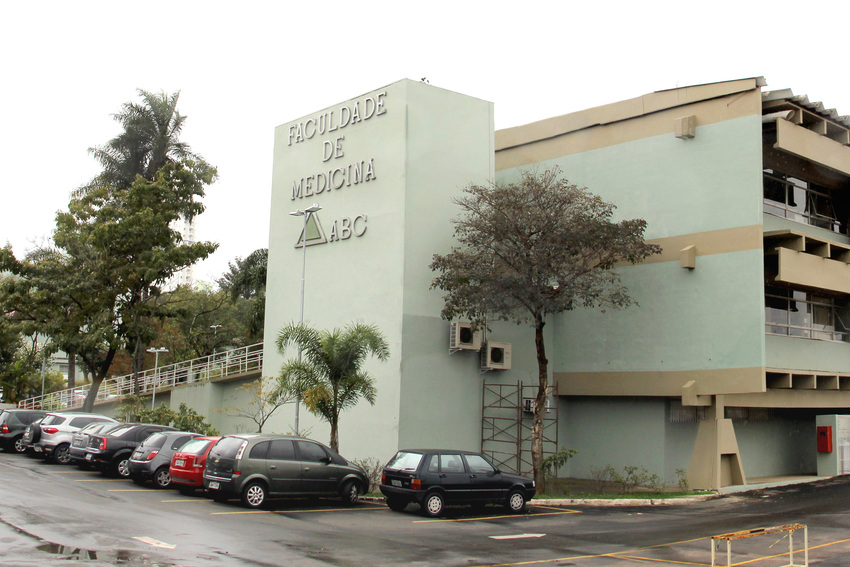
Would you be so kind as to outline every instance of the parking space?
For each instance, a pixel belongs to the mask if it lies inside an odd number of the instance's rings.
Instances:
[[[845,512],[850,506],[850,478],[817,487],[785,488],[768,492],[676,506],[617,507],[557,506],[533,501],[524,514],[510,514],[493,504],[482,509],[450,506],[440,518],[424,518],[414,503],[401,512],[390,511],[381,499],[365,499],[353,507],[341,507],[339,499],[272,498],[262,510],[248,510],[236,499],[217,503],[198,491],[192,494],[135,485],[131,481],[19,456],[0,453],[0,522],[35,537],[32,554],[50,542],[65,550],[69,545],[104,554],[127,549],[144,564],[241,565],[255,563],[304,565],[369,565],[521,566],[525,565],[603,567],[641,564],[710,566],[711,535],[775,523],[796,522],[808,525],[809,563],[821,567],[843,565],[850,554],[850,517]],[[786,537],[765,537],[732,544],[731,564],[771,567],[790,563]],[[799,533],[794,540],[798,554],[803,547]],[[18,565],[2,557],[3,565]],[[14,549],[25,549],[20,541]]]

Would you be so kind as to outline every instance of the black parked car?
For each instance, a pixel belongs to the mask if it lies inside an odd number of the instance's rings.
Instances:
[[[104,434],[115,428],[123,424],[108,422],[93,422],[78,431],[72,435],[71,443],[69,453],[70,462],[77,465],[83,469],[87,469],[91,468],[91,463],[86,461],[86,450],[88,446],[90,436],[97,434]]]
[[[357,503],[360,495],[368,490],[369,482],[365,471],[360,467],[349,462],[329,448],[317,442],[298,437],[264,434],[227,436],[223,437],[213,446],[208,455],[204,475],[204,486],[214,499],[223,500],[232,495],[240,497],[244,505],[250,508],[257,508],[263,505],[269,495],[340,496],[344,505],[349,506]]]
[[[456,450],[401,450],[383,468],[380,491],[385,495],[388,507],[395,511],[402,511],[411,501],[419,504],[423,514],[432,517],[441,516],[447,504],[466,504],[481,505],[489,503],[503,504],[510,512],[518,513],[524,510],[527,501],[535,496],[536,488],[533,480],[512,474],[502,472],[494,466],[481,454]]]
[[[127,479],[130,475],[129,460],[134,450],[151,434],[163,431],[172,431],[176,429],[168,426],[149,424],[130,423],[121,425],[104,434],[90,435],[85,460],[105,473],[111,473]]]
[[[152,479],[156,488],[168,488],[171,484],[169,469],[173,454],[181,449],[187,442],[202,434],[180,431],[165,431],[152,434],[144,440],[132,454],[129,463],[130,478],[138,484],[144,484],[148,479]]]
[[[35,421],[44,417],[47,412],[41,410],[21,409],[5,409],[0,411],[0,443],[5,451],[13,451],[18,453],[22,453],[26,451],[28,447],[24,443],[22,438],[27,427]]]

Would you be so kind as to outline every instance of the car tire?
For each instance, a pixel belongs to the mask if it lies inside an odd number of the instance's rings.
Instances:
[[[525,495],[521,490],[515,489],[510,492],[505,502],[505,508],[512,513],[520,513],[525,509],[526,503],[526,499]]]
[[[23,436],[16,437],[12,445],[13,451],[17,453],[25,453],[28,448],[24,443]]]
[[[348,507],[356,505],[359,501],[359,489],[356,482],[351,479],[343,484],[341,491],[342,505]]]
[[[242,491],[241,500],[244,506],[254,509],[260,508],[265,504],[267,496],[267,488],[262,482],[254,481],[245,486]]]
[[[55,448],[52,455],[51,460],[58,464],[64,465],[69,463],[71,459],[70,454],[70,445],[63,443]]]
[[[390,510],[398,512],[402,511],[407,507],[408,503],[407,501],[400,499],[391,498],[387,498],[386,503]]]
[[[168,466],[162,466],[155,471],[153,477],[153,482],[156,488],[163,489],[169,488],[171,484],[171,479]]]
[[[129,462],[130,458],[128,454],[117,458],[116,459],[113,464],[113,473],[117,476],[121,478],[130,478]]]
[[[423,501],[421,506],[423,514],[428,517],[438,517],[442,515],[445,507],[445,498],[443,494],[437,491],[433,491],[428,493]]]

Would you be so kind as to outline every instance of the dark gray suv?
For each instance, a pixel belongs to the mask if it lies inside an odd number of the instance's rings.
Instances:
[[[366,472],[360,467],[351,463],[329,448],[315,441],[299,437],[264,434],[225,436],[211,449],[207,459],[203,485],[215,500],[224,500],[231,496],[240,497],[243,504],[251,509],[261,507],[270,495],[328,496],[341,497],[343,504],[349,506],[358,503],[359,495],[367,492],[369,484]]]
[[[0,443],[5,451],[13,451],[18,453],[22,453],[26,451],[28,446],[21,440],[28,425],[37,420],[44,417],[47,413],[47,411],[26,409],[14,409],[8,409],[0,410]]]

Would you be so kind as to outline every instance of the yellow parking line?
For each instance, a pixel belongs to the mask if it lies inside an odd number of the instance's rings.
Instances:
[[[326,509],[289,510],[240,510],[229,512],[213,512],[209,515],[249,514],[268,513],[281,515],[290,514],[312,513],[333,512],[339,512],[344,511],[348,512],[367,511],[374,511],[381,510],[384,508],[375,506],[376,507],[364,508],[348,508]]]
[[[506,518],[529,518],[553,515],[579,514],[583,512],[576,510],[564,510],[557,512],[551,512],[527,514],[511,514],[481,517],[459,518],[436,519],[426,520],[418,520],[412,523],[427,523],[450,522],[465,522],[497,519]]]
[[[109,489],[106,491],[111,492],[150,492],[150,490],[148,489]]]
[[[108,479],[78,479],[73,482],[130,482],[130,479],[112,479],[106,478]]]
[[[194,502],[211,502],[211,500],[207,499],[197,498],[199,499],[189,499],[167,500],[161,500],[162,503],[178,503],[185,502],[183,503]]]

